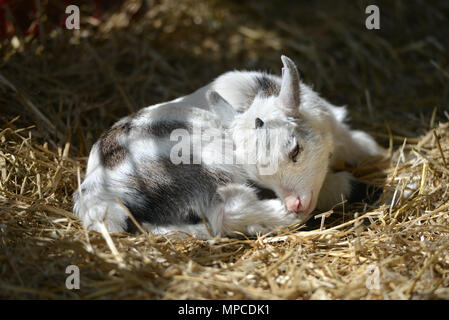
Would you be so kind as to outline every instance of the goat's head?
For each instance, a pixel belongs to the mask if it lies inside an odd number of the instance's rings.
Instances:
[[[301,103],[300,81],[298,71],[293,61],[287,57],[282,56],[284,70],[279,96],[256,96],[248,110],[241,114],[236,115],[231,127],[236,150],[237,161],[241,161],[252,179],[263,187],[271,188],[284,202],[288,210],[294,212],[302,212],[303,217],[307,218],[311,212],[315,209],[319,193],[328,170],[331,144],[319,129],[309,114],[302,112],[300,107]]]

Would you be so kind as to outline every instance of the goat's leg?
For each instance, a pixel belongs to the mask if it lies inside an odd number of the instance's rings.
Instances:
[[[297,222],[301,222],[301,219],[295,214],[287,211],[283,203],[279,199],[263,200],[259,200],[254,189],[245,185],[237,184],[232,184],[219,188],[217,192],[220,199],[219,203],[208,218],[213,230],[214,234],[224,236],[232,236],[239,232],[251,236],[267,233],[281,227],[285,227]]]

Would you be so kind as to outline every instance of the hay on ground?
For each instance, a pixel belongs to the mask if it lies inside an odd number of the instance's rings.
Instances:
[[[369,32],[363,28],[365,1],[342,4],[331,0],[321,7],[315,4],[297,6],[273,4],[268,1],[250,1],[240,6],[233,2],[207,1],[159,1],[149,6],[146,1],[128,0],[105,9],[99,21],[92,19],[90,6],[82,6],[83,27],[77,32],[48,27],[37,39],[20,33],[1,42],[0,100],[0,298],[56,298],[243,299],[449,299],[449,189],[448,56],[449,28],[442,27],[447,21],[449,7],[445,1],[410,5],[408,1],[389,1],[382,5],[382,30]],[[281,53],[291,56],[299,65],[306,80],[332,102],[348,104],[353,126],[369,131],[388,151],[389,158],[374,165],[365,164],[351,169],[357,177],[384,189],[380,201],[370,205],[345,205],[316,217],[312,226],[294,226],[255,239],[223,238],[202,241],[191,238],[86,232],[72,213],[71,195],[84,175],[88,151],[99,135],[117,119],[141,107],[189,93],[225,71],[235,68],[256,68],[278,73]],[[81,275],[80,290],[69,290],[65,287],[68,265],[78,265]]]

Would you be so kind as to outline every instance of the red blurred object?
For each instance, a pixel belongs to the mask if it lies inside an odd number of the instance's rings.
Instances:
[[[83,3],[91,4],[93,8],[92,13],[92,17],[99,20],[103,9],[103,0],[70,1],[66,0],[62,1],[54,0],[49,0],[43,4],[44,1],[39,2],[31,0],[0,0],[0,38],[5,39],[21,33],[27,35],[31,34],[37,37],[40,31],[38,3],[40,3],[42,12],[45,12],[47,19],[45,22],[45,30],[51,30],[58,27],[64,28],[67,15],[64,8],[71,4],[79,5]],[[13,19],[10,19],[11,15]]]
[[[102,4],[102,0],[95,0],[95,10],[93,16],[94,18],[99,19],[101,12]]]
[[[6,11],[9,10],[11,11],[11,5],[13,1],[14,0],[0,0],[0,37],[5,38],[7,34],[8,30],[8,24],[12,23],[6,19]]]

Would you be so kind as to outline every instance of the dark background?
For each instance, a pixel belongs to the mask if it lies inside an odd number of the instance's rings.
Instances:
[[[369,131],[382,144],[386,145],[389,129],[395,136],[417,136],[430,128],[434,110],[436,120],[447,120],[449,67],[448,41],[449,37],[449,1],[439,1],[201,1],[185,0],[72,1],[81,8],[81,29],[75,31],[64,28],[66,1],[48,1],[2,0],[0,6],[1,31],[0,94],[0,120],[5,123],[20,114],[16,126],[36,125],[35,136],[55,147],[70,141],[72,156],[86,156],[91,146],[103,131],[119,118],[143,107],[187,94],[206,84],[223,72],[234,69],[258,69],[280,74],[280,54],[286,54],[296,62],[304,79],[333,104],[348,105],[354,126]],[[365,25],[365,7],[375,3],[380,9],[380,30],[366,30]],[[4,83],[6,79],[16,90]],[[394,143],[402,143],[399,137]]]

